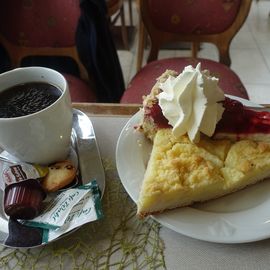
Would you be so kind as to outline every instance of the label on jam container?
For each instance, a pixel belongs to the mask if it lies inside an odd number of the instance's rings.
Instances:
[[[24,225],[28,225],[34,227],[40,227],[44,229],[44,233],[43,238],[44,242],[50,241],[69,231],[86,223],[100,219],[103,216],[101,208],[100,197],[100,192],[96,181],[94,180],[87,184],[76,187],[60,193],[56,197],[49,201],[49,204],[39,216],[31,220],[21,221]]]
[[[16,183],[30,179],[36,179],[44,177],[48,172],[49,171],[48,167],[47,167],[25,163],[21,163],[13,164],[4,163],[3,166],[2,173],[2,177],[5,184],[8,185]]]

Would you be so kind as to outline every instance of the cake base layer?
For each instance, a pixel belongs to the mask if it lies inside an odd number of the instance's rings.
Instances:
[[[186,136],[175,138],[172,133],[170,128],[157,130],[157,132],[154,138],[153,147],[142,185],[138,202],[138,216],[143,217],[148,215],[162,212],[166,210],[193,204],[195,202],[200,202],[205,201],[223,196],[244,188],[270,176],[270,143],[260,142],[256,142],[249,140],[242,140],[235,142],[228,140],[214,140],[207,137],[203,136],[198,144],[191,143]]]

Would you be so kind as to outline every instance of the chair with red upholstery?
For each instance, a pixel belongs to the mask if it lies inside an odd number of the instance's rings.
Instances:
[[[80,60],[76,49],[75,36],[78,20],[80,16],[80,9],[79,0],[65,0],[43,1],[27,0],[29,1],[19,0],[13,0],[11,1],[0,1],[0,42],[7,52],[11,63],[11,67],[14,68],[22,66],[22,61],[28,57],[67,57],[73,60],[79,71],[79,76],[63,73],[69,84],[71,98],[73,102],[96,102],[96,96],[93,85],[89,79],[87,72]]]
[[[172,69],[180,73],[186,65],[196,66],[198,62],[201,62],[202,69],[207,69],[214,75],[220,79],[220,86],[226,94],[232,95],[248,99],[248,95],[245,88],[237,74],[230,69],[231,61],[229,51],[230,43],[245,21],[250,9],[251,0],[233,0],[229,1],[219,0],[214,1],[208,0],[195,1],[185,0],[173,0],[169,1],[163,0],[139,0],[140,15],[151,41],[151,45],[147,63],[134,77],[129,84],[121,99],[121,103],[142,103],[142,96],[149,93],[157,78],[167,69]],[[192,42],[192,58],[173,58],[158,60],[158,52],[162,45],[172,42]],[[197,52],[201,42],[216,44],[219,54],[219,62],[208,59],[197,58]]]

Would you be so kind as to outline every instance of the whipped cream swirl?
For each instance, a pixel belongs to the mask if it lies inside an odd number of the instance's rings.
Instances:
[[[223,91],[219,87],[217,78],[210,76],[209,71],[201,71],[201,64],[199,63],[195,68],[188,66],[184,69],[182,73],[175,77],[170,76],[165,82],[160,84],[160,87],[163,92],[158,95],[159,103],[163,113],[173,128],[173,134],[178,137],[187,133],[189,138],[193,142],[198,142],[200,139],[200,132],[201,132],[208,136],[213,136],[217,122],[221,119],[224,109],[220,101],[225,99]]]

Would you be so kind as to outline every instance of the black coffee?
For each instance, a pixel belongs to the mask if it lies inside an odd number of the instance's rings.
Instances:
[[[14,86],[0,93],[0,118],[9,118],[23,116],[31,114],[41,110],[47,107],[56,101],[61,95],[61,91],[56,87],[52,85],[47,83],[37,82],[32,82]]]

